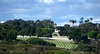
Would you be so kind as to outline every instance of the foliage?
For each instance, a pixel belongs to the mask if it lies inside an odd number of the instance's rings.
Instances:
[[[77,28],[75,29],[70,32],[69,39],[73,39],[75,42],[79,42],[81,39],[81,31],[80,33],[81,29]]]
[[[90,31],[88,34],[89,37],[91,38],[95,38],[96,40],[96,37],[99,32],[97,31]]]
[[[44,53],[46,54],[70,54],[68,51],[64,50],[50,50],[46,52]]]
[[[59,26],[56,28],[62,32],[59,32],[61,36],[68,36],[72,29],[70,26],[71,25],[67,25],[63,26]]]
[[[89,46],[91,45],[85,44],[84,43],[82,39],[78,44],[77,50],[87,52],[95,52],[94,48],[93,50],[94,47]]]
[[[25,32],[27,33],[25,34],[30,36],[30,37],[35,35],[35,26],[28,26]]]
[[[25,44],[13,45],[8,45],[0,44],[0,54],[38,54],[36,53],[42,54],[46,54],[50,52],[52,52],[57,53],[57,54],[62,52],[63,53],[70,53],[66,50],[63,50],[59,48],[58,50],[58,48],[49,46],[50,47],[46,46],[34,45],[29,44]]]
[[[15,30],[11,29],[9,31],[9,35],[8,39],[16,39],[17,37],[17,32]]]
[[[17,44],[17,40],[13,40],[9,39],[11,40],[1,40],[0,44],[2,44],[13,45]]]
[[[42,37],[52,37],[53,29],[43,28],[42,29]]]
[[[86,23],[79,25],[79,27],[81,30],[81,32],[87,34],[88,32],[97,30],[96,26],[97,25],[90,22],[88,23]]]
[[[83,33],[82,35],[81,33],[81,41],[82,39],[85,44],[89,44],[90,42],[90,41],[87,36],[89,35]]]
[[[11,29],[6,25],[4,24],[0,24],[0,36],[1,38],[0,39],[2,40],[6,39],[7,40],[13,39],[12,40],[14,39],[15,40],[17,36],[17,32],[15,30]]]
[[[37,27],[36,30],[36,34],[35,32],[36,36],[41,37],[42,37],[42,31],[41,27]]]
[[[97,35],[97,39],[100,39],[100,33],[98,34]]]
[[[25,21],[21,19],[16,20],[18,19],[13,19],[15,20],[10,20],[4,23],[8,25],[10,29],[13,29],[17,31],[18,33],[16,34],[20,35],[24,35],[22,36],[26,35],[30,36],[30,37],[35,35],[36,34],[38,36],[42,36],[41,35],[40,33],[42,31],[38,29],[45,28],[53,28],[53,26],[54,22],[50,20],[44,20],[42,21],[38,20],[35,22],[31,20]],[[40,35],[39,35],[39,34],[40,34]]]
[[[25,41],[28,41],[26,42],[30,44],[41,45],[46,45],[55,46],[55,44],[47,42],[42,39],[36,38],[30,38]]]

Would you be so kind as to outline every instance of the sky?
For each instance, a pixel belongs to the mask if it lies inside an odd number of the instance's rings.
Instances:
[[[71,24],[70,21],[71,20],[75,20],[77,21],[75,25],[79,25],[80,18],[82,17],[85,19],[83,20],[90,19],[91,16],[94,19],[90,22],[96,23],[100,23],[100,0],[0,0],[0,22],[3,23],[7,21],[8,20],[20,19],[27,20],[32,20],[36,21],[37,20],[41,20],[50,19],[56,23],[57,23],[58,26],[63,26],[65,24]]]

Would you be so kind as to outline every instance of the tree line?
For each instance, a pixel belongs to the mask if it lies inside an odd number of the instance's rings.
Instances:
[[[19,20],[15,19],[15,20],[10,20],[4,23],[8,25],[10,29],[13,29],[17,31],[17,35],[24,35],[22,36],[26,35],[31,36],[29,37],[34,36],[35,36],[35,35],[39,37],[42,36],[46,37],[44,36],[48,37],[51,37],[52,36],[51,33],[52,33],[54,29],[53,30],[54,27],[53,26],[54,22],[50,20],[45,20],[41,21],[39,20],[33,21],[31,20],[25,21],[21,19],[17,19]]]

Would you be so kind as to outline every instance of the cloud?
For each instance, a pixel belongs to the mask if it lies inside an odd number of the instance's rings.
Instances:
[[[50,8],[46,8],[44,15],[45,14],[52,14],[52,10]]]
[[[78,0],[82,3],[86,3],[86,0]]]
[[[61,2],[65,2],[67,0],[58,0]]]
[[[90,3],[85,3],[84,6],[84,8],[89,10],[97,7],[100,7],[100,4],[96,4]]]
[[[93,21],[100,21],[100,19],[93,19]]]
[[[50,4],[54,4],[53,0],[44,0],[44,3]]]
[[[93,19],[91,22],[95,23],[99,23],[100,25],[100,19]]]
[[[71,25],[71,23],[67,22],[63,22],[61,23],[57,23],[57,26],[65,26],[63,25],[67,24]]]
[[[61,23],[57,23],[57,26],[63,26],[67,24],[71,26],[78,26],[80,24],[78,23],[74,23],[74,24],[67,22],[63,22]]]
[[[4,21],[1,21],[0,23],[4,23]]]
[[[11,12],[14,13],[24,13],[28,11],[29,10],[21,8],[19,9],[12,9]]]

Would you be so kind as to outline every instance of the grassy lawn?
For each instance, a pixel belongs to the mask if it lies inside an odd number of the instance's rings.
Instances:
[[[72,43],[73,42],[66,42],[53,40],[45,40],[45,41],[56,44],[56,47],[69,49],[73,49],[76,48],[77,45]]]

